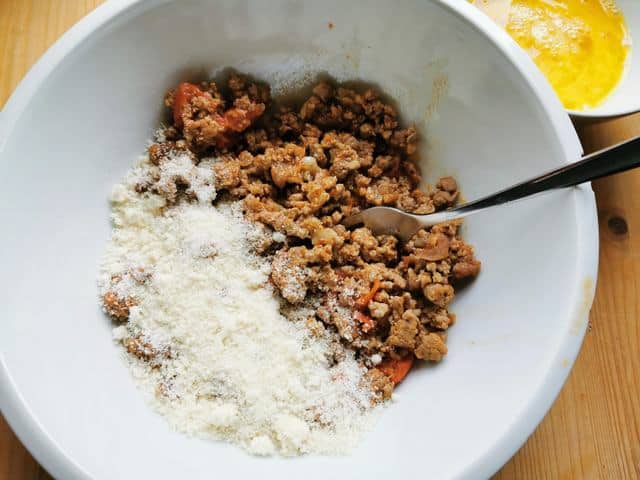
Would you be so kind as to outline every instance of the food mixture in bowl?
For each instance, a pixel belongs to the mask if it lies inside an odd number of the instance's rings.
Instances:
[[[132,371],[156,409],[177,429],[195,435],[233,441],[255,454],[345,453],[357,443],[415,361],[440,362],[447,353],[446,334],[456,317],[448,310],[457,289],[478,275],[480,266],[472,247],[461,240],[458,221],[421,230],[404,245],[391,235],[375,235],[366,228],[347,229],[340,222],[350,215],[370,206],[388,205],[423,215],[455,205],[460,192],[454,178],[442,177],[434,187],[422,187],[420,174],[412,159],[419,138],[414,127],[401,127],[396,110],[372,89],[351,89],[321,81],[302,105],[272,104],[268,85],[232,73],[223,85],[182,83],[168,93],[164,102],[171,111],[171,126],[160,128],[143,158],[112,191],[113,234],[102,265],[99,282],[102,306],[115,322],[114,337],[125,349]]]

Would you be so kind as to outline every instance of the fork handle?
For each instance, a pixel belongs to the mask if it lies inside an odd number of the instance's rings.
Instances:
[[[640,165],[640,135],[631,139],[590,154],[575,163],[555,169],[549,172],[483,198],[467,203],[449,211],[457,217],[465,216],[471,212],[521,199],[543,192],[555,189],[569,187],[631,169]]]

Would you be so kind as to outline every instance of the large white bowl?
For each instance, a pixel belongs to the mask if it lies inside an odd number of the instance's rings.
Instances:
[[[484,263],[482,275],[453,304],[460,322],[450,331],[450,356],[439,365],[414,372],[398,390],[398,401],[388,408],[377,428],[351,456],[336,458],[256,459],[231,446],[191,439],[171,431],[163,420],[145,406],[111,340],[110,325],[98,309],[95,281],[97,265],[110,232],[107,194],[141,151],[160,117],[163,92],[179,80],[229,66],[261,76],[281,90],[307,82],[317,71],[326,71],[340,79],[366,79],[397,98],[407,120],[416,123],[423,135],[423,168],[431,178],[442,173],[455,174],[469,200],[580,156],[580,146],[566,114],[532,62],[498,27],[464,0],[351,1],[173,1],[109,1],[73,28],[38,62],[10,99],[0,117],[0,225],[4,226],[0,242],[0,405],[11,426],[39,461],[58,478],[306,478],[485,478],[498,469],[522,444],[542,418],[562,386],[581,344],[593,295],[597,266],[597,232],[593,193],[587,185],[469,218],[466,234]]]

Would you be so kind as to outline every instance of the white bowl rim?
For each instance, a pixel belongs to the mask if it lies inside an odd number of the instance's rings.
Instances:
[[[566,368],[550,368],[540,386],[502,437],[485,451],[483,455],[469,464],[458,478],[488,478],[509,460],[523,444],[542,420],[560,391],[578,354],[586,330],[588,314],[593,300],[598,268],[598,229],[595,199],[589,183],[576,188],[573,198],[576,203],[579,257],[577,278],[591,278],[594,284],[589,291],[573,295],[570,318],[580,321],[578,330],[566,333],[554,355],[553,365],[564,364]],[[91,12],[60,37],[34,65],[17,87],[0,113],[0,161],[7,140],[18,119],[40,86],[68,54],[80,46],[84,40],[120,16],[133,13],[137,6],[141,11],[170,0],[108,0]],[[582,154],[582,148],[569,117],[549,84],[530,58],[505,32],[469,3],[456,0],[433,0],[464,20],[493,43],[520,74],[542,106],[550,124],[556,132],[566,162],[576,161]],[[4,359],[4,354],[0,351],[0,409],[13,430],[37,460],[55,477],[91,479],[91,475],[63,450],[34,416],[14,381]]]
[[[582,111],[578,110],[573,110],[567,109],[566,111],[572,118],[600,120],[608,119],[630,115],[640,112],[640,104],[617,110],[606,110],[606,101],[605,99],[605,106],[600,107],[596,107]]]

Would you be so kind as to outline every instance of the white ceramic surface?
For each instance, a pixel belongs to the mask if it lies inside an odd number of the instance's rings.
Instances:
[[[11,425],[39,461],[57,478],[129,479],[228,478],[486,478],[501,466],[522,444],[547,411],[566,378],[582,340],[593,295],[597,266],[597,231],[594,198],[589,186],[550,195],[469,219],[466,233],[484,264],[482,276],[453,303],[459,321],[450,332],[450,354],[442,364],[414,372],[398,390],[398,403],[391,404],[377,427],[351,456],[335,458],[256,459],[231,446],[195,440],[175,433],[144,404],[110,338],[110,326],[97,305],[95,280],[97,264],[109,234],[107,194],[141,151],[160,117],[162,93],[178,80],[232,65],[285,87],[298,84],[323,69],[341,79],[367,79],[397,98],[408,121],[415,122],[425,138],[421,150],[427,175],[454,174],[469,200],[580,156],[579,143],[566,114],[534,64],[499,28],[463,0],[352,1],[347,9],[341,1],[184,0],[108,1],[66,34],[32,69],[5,107],[0,118],[0,226],[0,407]]]
[[[614,0],[624,14],[632,44],[626,70],[619,84],[600,106],[582,111],[569,110],[570,114],[575,117],[596,118],[620,116],[640,111],[640,55],[637,50],[640,46],[640,2],[636,0]]]

